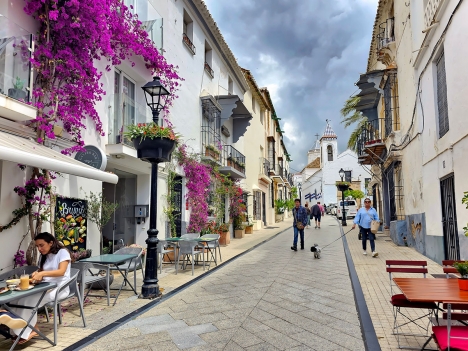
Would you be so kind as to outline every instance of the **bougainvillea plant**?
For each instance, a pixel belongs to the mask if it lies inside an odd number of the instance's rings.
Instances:
[[[201,163],[194,157],[188,153],[186,144],[179,145],[177,152],[177,159],[179,164],[183,169],[187,180],[186,185],[187,189],[187,193],[186,197],[191,211],[189,224],[187,228],[188,232],[198,233],[204,228],[208,220],[208,202],[207,202],[211,180],[211,166]]]

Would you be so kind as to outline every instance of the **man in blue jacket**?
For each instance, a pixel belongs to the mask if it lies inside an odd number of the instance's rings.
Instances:
[[[301,243],[301,250],[304,250],[304,227],[308,221],[308,215],[306,209],[300,205],[300,199],[295,199],[295,206],[293,209],[293,220],[294,238],[293,245],[290,250],[298,251],[297,250],[298,233],[300,233]],[[297,225],[298,221],[302,223],[302,227],[298,229]]]
[[[375,235],[371,231],[371,224],[372,220],[380,221],[377,212],[371,205],[371,200],[368,198],[364,198],[364,208],[360,208],[356,215],[352,229],[355,229],[357,223],[360,228],[360,232],[362,236],[362,242],[363,254],[367,255],[366,249],[367,239],[369,239],[371,247],[372,253],[372,257],[376,257],[379,255],[375,250]]]

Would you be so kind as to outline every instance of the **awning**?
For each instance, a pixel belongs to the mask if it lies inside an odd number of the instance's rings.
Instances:
[[[356,95],[360,97],[360,102],[356,105],[356,110],[361,112],[371,120],[377,118],[377,113],[376,108],[379,102],[381,94],[379,88],[379,82],[381,78],[384,73],[384,70],[376,70],[360,75],[360,78],[356,84],[356,85],[361,91]]]
[[[237,95],[221,95],[215,97],[218,103],[222,106],[221,117],[221,127],[229,118],[233,118],[233,129],[232,133],[233,137],[233,143],[236,143],[239,139],[246,132],[247,128],[250,124],[250,120],[252,119],[252,115]]]
[[[118,182],[118,177],[114,174],[108,173],[89,166],[74,159],[30,140],[2,132],[0,132],[0,160],[8,161],[54,171],[115,184]]]

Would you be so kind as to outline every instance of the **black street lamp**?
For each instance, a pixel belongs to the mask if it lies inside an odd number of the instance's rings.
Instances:
[[[150,202],[150,211],[149,215],[150,219],[149,228],[147,232],[148,236],[146,240],[147,250],[144,279],[141,294],[141,298],[154,298],[160,295],[157,273],[157,264],[158,260],[157,253],[157,248],[159,240],[157,237],[158,231],[156,228],[157,204],[158,163],[169,161],[163,157],[156,158],[146,158],[145,160],[151,163],[151,179]],[[161,100],[161,97],[170,93],[161,85],[159,77],[154,77],[152,81],[146,84],[141,88],[144,90],[147,104],[152,109],[152,119],[155,124],[159,124],[159,113],[164,107],[166,99]]]
[[[342,226],[347,226],[346,218],[345,203],[344,188],[341,189],[342,193]],[[340,178],[341,176],[341,180],[343,183],[343,179],[345,175],[345,174],[344,170],[341,168],[339,172]]]
[[[301,194],[302,187],[301,183],[298,183],[299,197],[301,205],[302,203],[302,192]]]

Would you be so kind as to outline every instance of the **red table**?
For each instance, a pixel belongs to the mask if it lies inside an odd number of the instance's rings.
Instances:
[[[457,279],[427,278],[393,278],[394,281],[408,300],[412,302],[449,302],[468,303],[468,291],[460,290],[459,288]]]

